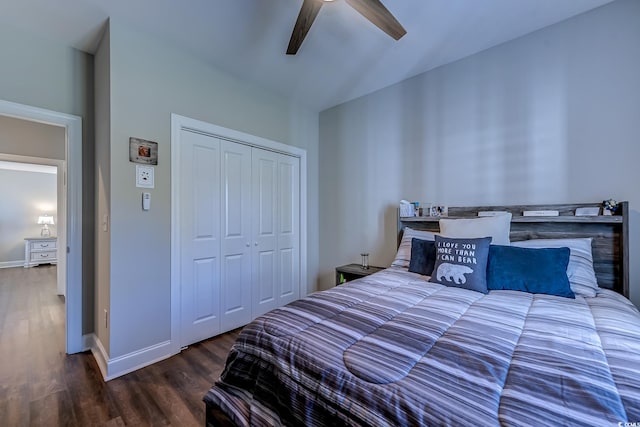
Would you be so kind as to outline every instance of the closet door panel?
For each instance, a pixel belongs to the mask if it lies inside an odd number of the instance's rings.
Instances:
[[[251,279],[251,147],[227,141],[221,141],[222,211],[221,225],[222,229],[221,242],[221,266],[222,280],[220,297],[222,316],[222,330],[227,331],[246,324],[252,319],[251,306],[252,285]]]
[[[279,265],[281,280],[279,288],[280,294],[280,298],[284,304],[295,300],[297,286],[295,266],[295,255],[293,249],[282,249],[280,252],[280,267]]]
[[[279,275],[279,266],[277,246],[278,190],[277,168],[278,164],[278,154],[268,151],[254,148],[252,152],[253,207],[253,227],[254,245],[252,254],[254,259],[253,268],[254,293],[253,300],[253,313],[254,317],[264,313],[279,306],[278,297]]]
[[[181,332],[180,345],[185,346],[220,333],[220,309],[219,304],[220,282],[220,141],[215,138],[182,130],[181,139],[183,146],[180,166],[182,170],[180,216],[181,236],[180,287],[181,299]]]
[[[225,314],[228,314],[243,310],[246,306],[245,302],[245,289],[241,286],[235,286],[234,284],[242,283],[246,279],[244,271],[243,271],[246,265],[246,260],[244,255],[240,254],[241,255],[227,255],[225,258],[225,266],[224,270],[223,283],[225,283],[225,294],[224,298],[225,304]]]
[[[300,270],[300,182],[299,178],[300,170],[298,158],[284,155],[280,155],[278,162],[278,187],[279,191],[278,198],[278,256],[280,264],[279,269],[281,278],[278,290],[279,305],[284,305],[299,298]]]
[[[254,289],[255,295],[258,305],[262,306],[264,310],[275,308],[274,303],[276,299],[276,295],[274,295],[274,290],[276,286],[275,279],[277,277],[276,270],[278,266],[275,259],[276,253],[275,251],[265,250],[267,251],[259,251],[257,260],[255,260],[257,265],[256,267],[258,280]],[[265,311],[253,313],[257,316]]]

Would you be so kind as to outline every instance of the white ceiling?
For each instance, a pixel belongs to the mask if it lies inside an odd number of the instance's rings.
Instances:
[[[11,25],[92,53],[104,22],[110,17],[195,54],[219,68],[306,105],[319,111],[377,90],[421,73],[539,29],[608,3],[613,0],[381,0],[407,30],[407,35],[396,42],[365,19],[342,0],[324,4],[297,56],[286,56],[285,52],[302,0],[0,0],[0,25]]]

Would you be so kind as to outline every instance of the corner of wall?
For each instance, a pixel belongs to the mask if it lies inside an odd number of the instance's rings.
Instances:
[[[104,379],[107,380],[108,368],[108,354],[97,335],[94,333],[85,336],[85,346],[90,350],[96,361]]]
[[[175,354],[172,350],[173,347],[170,341],[163,342],[125,355],[110,359],[107,351],[102,343],[96,334],[90,334],[85,337],[86,345],[91,351],[98,365],[104,380],[108,381],[168,358]]]
[[[110,312],[110,190],[111,100],[111,64],[110,23],[108,20],[96,50],[94,64],[94,112],[95,118],[94,133],[95,153],[94,160],[95,164],[94,189],[94,220],[93,224],[94,240],[94,331],[98,340],[106,351],[103,353],[107,355],[110,347],[110,334],[108,321],[103,321],[103,316],[107,316]],[[107,363],[105,358],[105,373]]]

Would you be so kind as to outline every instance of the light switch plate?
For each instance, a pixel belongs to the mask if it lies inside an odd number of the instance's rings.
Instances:
[[[136,187],[145,188],[154,188],[154,167],[141,165],[136,165]]]
[[[144,211],[148,211],[150,208],[151,194],[148,192],[143,192],[142,195],[142,207]]]

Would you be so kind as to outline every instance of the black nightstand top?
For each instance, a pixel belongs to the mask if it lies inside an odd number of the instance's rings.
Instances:
[[[340,285],[340,275],[343,275],[347,282],[358,278],[367,276],[376,273],[385,269],[385,267],[371,266],[367,269],[363,269],[360,264],[354,263],[336,267],[336,285]]]

